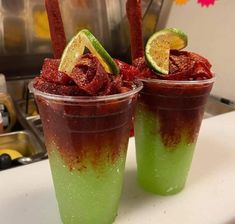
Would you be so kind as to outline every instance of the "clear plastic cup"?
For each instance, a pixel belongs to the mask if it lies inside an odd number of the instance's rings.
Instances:
[[[190,169],[192,158],[204,112],[204,108],[213,84],[214,78],[206,80],[192,81],[158,80],[156,79],[142,80],[144,86],[140,94],[137,107],[135,121],[135,135],[137,162],[137,175],[139,184],[147,191],[162,195],[168,195],[177,193],[183,189]]]
[[[122,188],[126,155],[133,112],[137,98],[137,93],[142,89],[142,83],[137,81],[136,88],[128,92],[124,93],[107,96],[87,97],[83,96],[61,96],[44,93],[34,88],[31,81],[29,88],[34,94],[42,122],[45,139],[56,195],[61,217],[64,224],[106,224],[113,222],[117,214],[118,206]]]

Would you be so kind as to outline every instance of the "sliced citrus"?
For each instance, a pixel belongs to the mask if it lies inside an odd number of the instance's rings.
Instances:
[[[148,64],[154,71],[159,72],[163,74],[168,74],[169,72],[169,62],[170,50],[173,49],[178,50],[182,49],[187,46],[187,36],[185,33],[178,29],[174,28],[166,28],[155,33],[151,36],[147,42],[145,49],[145,54],[146,60]]]
[[[117,74],[119,73],[119,69],[116,63],[100,43],[89,30],[85,29],[84,29],[80,31],[79,30],[78,34],[73,37],[66,47],[63,53],[59,67],[59,71],[64,72],[68,75],[70,75],[77,62],[77,61],[83,54],[86,47],[92,54],[96,56],[106,71],[113,74]]]

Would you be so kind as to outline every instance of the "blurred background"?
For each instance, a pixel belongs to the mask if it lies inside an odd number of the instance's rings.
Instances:
[[[0,44],[0,66],[1,72],[5,73],[8,79],[17,76],[29,76],[38,73],[41,67],[44,58],[51,56],[50,32],[49,31],[48,22],[43,0],[0,0]],[[83,0],[59,0],[63,20],[67,39],[68,40],[79,30],[86,27],[94,33],[114,57],[120,58],[128,60],[130,51],[129,40],[129,33],[125,9],[126,0],[91,0],[87,1]],[[142,5],[145,39],[155,31],[161,8],[163,4],[163,0],[143,0]]]

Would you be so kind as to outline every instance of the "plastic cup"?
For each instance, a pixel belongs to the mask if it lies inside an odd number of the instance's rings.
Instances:
[[[142,89],[142,83],[137,82],[137,87],[129,92],[107,96],[88,97],[76,96],[61,96],[44,93],[39,91],[33,87],[33,83],[30,84],[30,89],[34,94],[39,111],[43,126],[46,147],[48,152],[51,171],[57,200],[61,218],[64,224],[109,224],[113,222],[117,214],[118,206],[122,188],[126,155],[133,112],[137,97],[137,93]]]
[[[135,120],[135,134],[137,165],[137,176],[140,186],[147,191],[161,195],[170,195],[179,192],[183,189],[189,172],[198,135],[206,103],[214,81],[214,78],[206,80],[191,81],[157,80],[158,79],[142,80],[144,86],[140,94],[138,101]]]

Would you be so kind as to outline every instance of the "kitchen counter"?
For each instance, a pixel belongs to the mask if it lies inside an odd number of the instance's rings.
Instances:
[[[177,195],[164,197],[156,196],[146,193],[140,189],[136,183],[136,172],[134,138],[130,139],[126,169],[124,189],[120,205],[119,214],[116,220],[115,224],[170,224],[174,223],[179,224],[235,224],[235,111],[203,120],[202,126],[190,174],[185,189]],[[60,221],[50,173],[48,160],[44,160],[33,164],[3,171],[0,172],[0,223],[5,224],[59,224]]]

